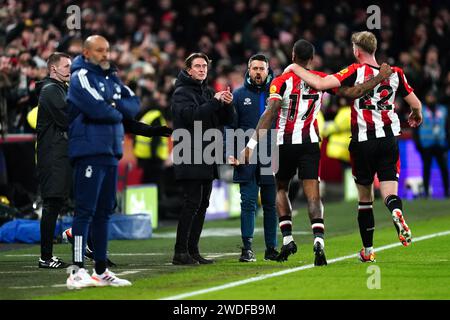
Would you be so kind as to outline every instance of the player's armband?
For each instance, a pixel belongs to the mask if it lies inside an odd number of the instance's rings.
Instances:
[[[273,81],[270,87],[269,92],[269,100],[282,100],[282,97],[284,93],[286,86],[285,82],[282,82],[281,85],[276,81]]]
[[[356,76],[357,64],[353,64],[345,68],[334,74],[333,75],[334,77],[338,79],[342,86],[346,86],[350,87],[353,86],[356,79]]]

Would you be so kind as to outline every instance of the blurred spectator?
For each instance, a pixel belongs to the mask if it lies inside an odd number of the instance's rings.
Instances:
[[[448,71],[444,79],[443,84],[443,88],[442,93],[443,91],[443,96],[442,101],[444,105],[450,106],[450,71]]]
[[[76,3],[81,9],[81,30],[68,30],[66,26],[66,9],[70,2],[16,0],[7,2],[0,9],[0,106],[7,103],[8,117],[4,106],[1,113],[2,131],[9,125],[8,132],[28,132],[22,115],[35,105],[34,83],[44,77],[42,62],[46,60],[51,52],[63,51],[75,56],[81,52],[81,39],[93,33],[101,33],[111,40],[111,58],[120,71],[120,76],[129,87],[148,88],[137,94],[149,101],[158,101],[163,110],[169,103],[174,81],[179,69],[183,67],[183,59],[188,52],[204,51],[212,58],[213,62],[209,71],[210,83],[215,83],[222,88],[228,84],[234,89],[242,80],[237,75],[243,74],[249,57],[258,51],[267,55],[275,75],[279,75],[290,60],[293,41],[299,38],[304,38],[316,45],[319,50],[313,63],[316,70],[335,72],[354,61],[352,49],[347,43],[352,32],[366,30],[367,6],[363,1],[342,1],[335,3],[308,0],[299,2],[291,0],[270,1],[266,0],[236,1],[223,0],[210,2],[202,0],[183,1],[171,0],[150,1],[134,0],[123,2],[116,0],[95,1],[81,0]],[[377,34],[379,42],[379,60],[403,67],[408,78],[420,96],[430,83],[446,93],[445,99],[449,99],[450,85],[448,80],[450,15],[447,7],[438,1],[428,2],[395,2],[385,0],[377,2],[382,12],[382,28]],[[151,76],[151,83],[138,83],[143,77],[147,82]],[[402,120],[407,118],[400,114]]]
[[[442,71],[439,62],[439,52],[436,46],[431,46],[426,53],[425,60],[425,64],[423,68],[423,73],[422,75],[424,79],[424,87],[431,88],[436,91],[440,81]]]
[[[35,84],[47,74],[45,62],[51,53],[57,51],[68,52],[73,58],[82,52],[82,39],[94,33],[102,34],[111,41],[111,61],[118,67],[120,77],[141,99],[143,107],[158,106],[164,118],[170,123],[169,105],[178,71],[184,68],[184,59],[189,52],[204,51],[213,59],[208,72],[209,83],[218,91],[230,88],[234,90],[242,84],[248,59],[258,51],[266,54],[275,76],[280,74],[291,59],[293,42],[301,37],[314,44],[319,51],[314,58],[311,68],[321,71],[335,72],[354,61],[352,47],[348,44],[351,33],[367,29],[367,3],[359,1],[287,0],[272,1],[266,0],[222,0],[214,1],[198,0],[184,1],[178,0],[130,1],[108,0],[54,1],[6,0],[0,7],[0,134],[31,132],[25,120],[27,112],[37,105]],[[450,106],[450,41],[450,13],[446,1],[397,1],[379,0],[382,29],[376,32],[379,43],[378,61],[400,66],[420,99],[427,88],[432,86],[441,93],[441,101],[444,106]],[[66,9],[72,3],[81,8],[81,30],[68,30],[66,24],[67,16]],[[337,97],[324,95],[322,111],[326,121],[332,121],[340,110]],[[403,132],[408,135],[411,131],[407,123],[409,108],[401,101],[396,101],[396,111],[400,119]],[[170,211],[178,214],[180,205],[173,198],[162,202],[173,205]],[[176,188],[177,184],[166,175],[164,185]],[[177,191],[166,189],[168,195]]]
[[[447,165],[448,160],[447,156],[449,145],[449,122],[448,107],[438,103],[438,97],[439,93],[434,89],[429,89],[425,96],[425,103],[423,106],[423,123],[416,131],[416,145],[422,157],[423,165],[423,174],[424,196],[429,197],[429,185],[432,161],[434,157],[438,164],[441,174],[445,197],[449,197],[449,173]]]

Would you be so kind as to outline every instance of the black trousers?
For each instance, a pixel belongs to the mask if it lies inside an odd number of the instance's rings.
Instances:
[[[425,195],[429,197],[429,183],[431,170],[432,160],[434,156],[440,169],[441,173],[445,196],[449,198],[449,172],[447,166],[447,151],[445,148],[437,147],[433,147],[429,148],[423,148],[421,154],[423,162],[423,179]]]
[[[41,249],[41,259],[45,260],[49,260],[53,255],[53,242],[56,224],[57,219],[59,214],[61,214],[65,208],[66,200],[65,198],[43,198],[43,206],[42,215],[40,223]]]
[[[198,246],[204,222],[207,209],[209,205],[209,201],[212,189],[212,180],[182,180],[180,181],[183,191],[183,207],[178,221],[177,234],[175,248],[175,253],[188,253],[192,254],[199,253],[199,246]]]
[[[139,167],[143,170],[142,183],[152,183],[159,184],[162,175],[164,170],[164,161],[157,159],[139,159],[138,157],[138,163]]]

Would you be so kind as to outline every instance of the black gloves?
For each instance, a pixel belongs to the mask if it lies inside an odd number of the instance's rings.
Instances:
[[[172,133],[173,131],[174,130],[166,126],[150,126],[146,129],[146,133],[145,136],[150,137],[154,136],[158,136],[169,137]]]

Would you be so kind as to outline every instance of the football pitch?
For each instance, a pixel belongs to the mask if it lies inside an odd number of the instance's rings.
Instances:
[[[74,291],[68,290],[65,285],[66,270],[37,269],[39,246],[35,245],[17,250],[0,251],[0,299],[91,300],[116,299],[124,300],[159,299],[226,300],[254,300],[348,299],[450,299],[450,200],[426,200],[404,201],[404,214],[413,234],[413,244],[408,247],[401,246],[387,210],[379,199],[374,205],[376,225],[375,237],[376,263],[360,263],[355,255],[362,247],[357,224],[356,202],[346,203],[325,203],[326,243],[325,249],[329,265],[325,267],[313,267],[312,237],[305,206],[297,207],[293,222],[294,237],[300,250],[283,263],[263,260],[264,246],[261,215],[257,216],[254,250],[257,255],[257,263],[239,263],[240,245],[240,219],[206,222],[200,246],[202,253],[217,260],[214,265],[184,266],[171,265],[176,225],[163,227],[155,230],[153,239],[143,240],[111,241],[109,246],[110,258],[119,265],[111,270],[134,284],[130,287],[120,288],[90,288]],[[70,246],[66,244],[55,245],[55,254],[67,261],[71,261]],[[88,262],[88,267],[91,272],[93,265]]]

